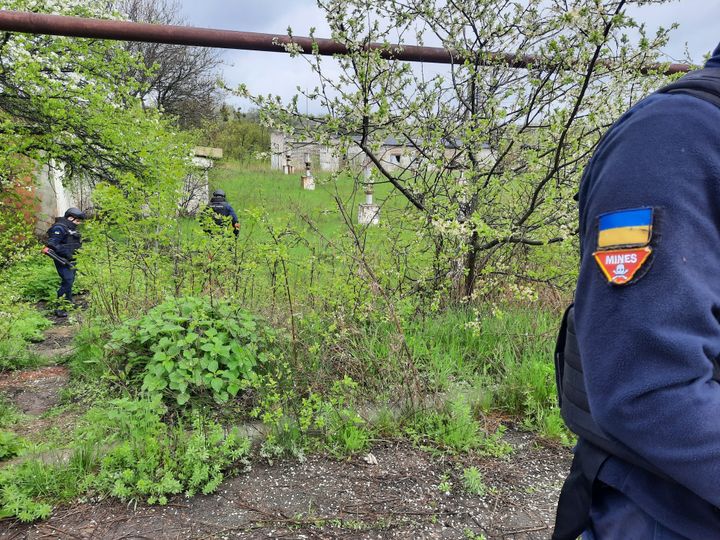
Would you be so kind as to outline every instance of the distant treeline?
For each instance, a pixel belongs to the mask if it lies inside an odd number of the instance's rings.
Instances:
[[[270,151],[270,138],[268,129],[260,124],[258,111],[243,112],[230,106],[223,104],[212,119],[206,122],[204,129],[204,143],[215,147],[222,148],[226,158],[242,161],[249,161],[262,158],[259,154]]]

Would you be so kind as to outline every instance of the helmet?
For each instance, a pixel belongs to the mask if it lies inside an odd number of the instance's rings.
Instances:
[[[225,192],[223,190],[219,189],[213,192],[213,197],[218,197],[225,198],[226,196]]]
[[[65,213],[64,212],[64,217],[67,218],[71,217],[77,219],[82,220],[86,219],[86,214],[79,209],[75,207],[70,207],[72,208],[67,209]]]

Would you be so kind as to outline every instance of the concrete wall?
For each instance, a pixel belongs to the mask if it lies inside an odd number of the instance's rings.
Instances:
[[[290,139],[282,133],[277,131],[272,131],[270,135],[271,143],[271,150],[270,154],[271,166],[272,170],[283,170],[288,162],[288,154],[290,158],[290,163],[295,172],[305,171],[305,163],[306,155],[309,154],[313,170],[333,172],[341,169],[341,158],[335,151],[333,146],[322,145],[312,142],[307,142]]]
[[[346,156],[339,155],[338,150],[332,146],[327,146],[292,139],[280,131],[271,131],[271,168],[275,170],[284,170],[288,154],[295,173],[305,170],[305,154],[310,153],[313,170],[336,172],[347,164],[358,169],[364,167],[369,161],[365,153],[356,146],[352,147]],[[389,171],[406,170],[418,156],[414,148],[398,144],[386,144],[380,148],[378,155],[383,167]],[[490,157],[490,150],[489,147],[479,149],[480,160]],[[446,148],[445,153],[446,160],[451,160],[458,151],[453,148]]]
[[[39,209],[35,229],[36,234],[43,235],[54,222],[56,217],[64,215],[67,209],[74,206],[84,210],[92,206],[90,194],[92,189],[89,183],[78,182],[71,188],[66,187],[63,183],[65,172],[63,164],[52,161],[48,164],[39,166],[36,175],[36,187],[35,194],[39,202]]]
[[[197,155],[191,159],[195,169],[185,180],[183,195],[179,204],[181,213],[185,215],[193,216],[204,206],[209,202],[209,171],[214,165],[213,160],[208,157],[199,157]]]
[[[36,234],[43,235],[53,223],[56,217],[64,215],[65,211],[71,207],[77,207],[85,211],[93,208],[92,195],[94,185],[88,180],[80,178],[73,178],[71,183],[65,180],[65,169],[62,163],[51,161],[50,164],[39,166],[36,173],[35,195],[38,200],[38,210],[35,229]],[[192,162],[196,170],[185,179],[184,193],[179,202],[180,212],[186,215],[194,215],[200,207],[204,206],[209,200],[208,171],[214,164],[214,159],[222,158],[222,150],[208,147],[197,147]]]

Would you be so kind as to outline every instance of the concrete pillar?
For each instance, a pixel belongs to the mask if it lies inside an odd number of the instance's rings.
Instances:
[[[311,169],[311,156],[308,152],[305,155],[305,172],[303,176],[301,176],[301,187],[306,190],[315,190],[315,180],[312,174]]]
[[[289,175],[293,173],[294,173],[294,168],[292,164],[292,156],[291,152],[288,151],[285,155],[285,164],[283,168],[284,170],[284,174]]]
[[[380,210],[379,206],[373,202],[373,185],[371,177],[371,170],[369,164],[365,166],[365,203],[359,205],[358,216],[358,223],[361,225],[378,225],[380,221]]]

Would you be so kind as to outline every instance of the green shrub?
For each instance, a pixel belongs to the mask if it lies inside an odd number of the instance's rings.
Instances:
[[[73,352],[69,359],[69,366],[74,377],[89,380],[96,382],[106,371],[106,366],[104,360],[104,347],[107,340],[107,332],[103,327],[96,323],[91,322],[89,323],[84,323],[77,331],[73,339]]]
[[[306,397],[299,397],[293,388],[286,388],[273,377],[268,376],[263,378],[259,386],[260,396],[259,403],[252,413],[271,429],[261,449],[261,456],[271,460],[278,457],[287,456],[303,460],[307,450],[316,450],[325,451],[339,458],[366,450],[372,438],[372,430],[356,410],[358,386],[349,376],[334,382],[330,391],[325,394],[310,392]]]
[[[128,322],[114,332],[107,346],[111,356],[120,362],[126,377],[132,382],[141,383],[142,389],[152,395],[161,394],[182,406],[193,397],[211,396],[216,402],[224,403],[254,382],[261,367],[275,357],[273,347],[276,340],[276,332],[252,315],[223,301],[212,302],[209,298],[184,297],[168,300],[152,309],[142,318]]]
[[[474,466],[463,469],[463,486],[466,492],[483,497],[487,490],[482,473]]]
[[[192,413],[189,427],[181,422],[171,427],[162,420],[166,410],[157,396],[154,400],[114,400],[107,406],[90,411],[87,416],[87,423],[79,435],[85,444],[111,446],[101,459],[99,470],[92,481],[92,486],[99,491],[127,500],[145,500],[151,504],[167,504],[168,496],[181,493],[191,496],[198,492],[208,494],[214,491],[223,480],[225,471],[234,466],[245,466],[251,443],[235,431],[226,434],[219,424],[209,421],[197,412]]]
[[[19,303],[14,304],[6,303],[0,303],[0,371],[20,369],[37,365],[41,360],[27,348],[29,343],[43,340],[43,330],[53,324],[33,308],[25,304]]]
[[[509,454],[513,449],[501,440],[505,429],[502,425],[495,433],[488,434],[483,431],[474,417],[472,405],[466,396],[459,395],[437,410],[418,412],[412,420],[411,425],[406,431],[409,436],[417,443],[428,443],[432,446],[453,452],[462,452],[477,451],[483,454],[499,457]]]
[[[0,461],[9,459],[17,456],[21,454],[25,447],[25,443],[24,440],[13,433],[0,430]]]
[[[29,460],[20,464],[0,470],[0,518],[15,517],[24,522],[30,522],[40,519],[45,519],[50,516],[53,504],[71,501],[79,496],[85,488],[84,479],[89,471],[84,466],[92,465],[78,459],[74,454],[67,465],[46,464],[38,460]]]
[[[25,260],[20,264],[16,264],[12,270],[13,275],[12,280],[16,286],[16,291],[22,299],[32,302],[55,300],[60,280],[52,260],[45,256],[38,255]]]

